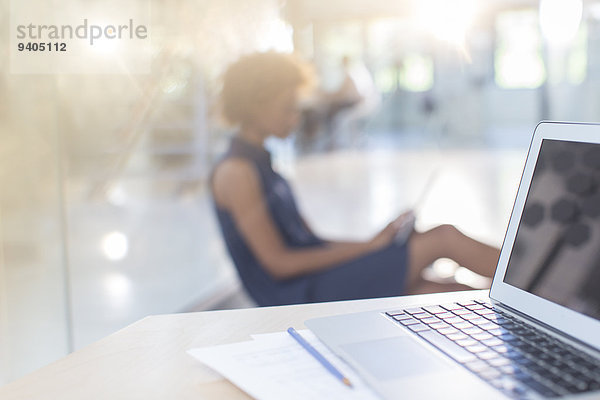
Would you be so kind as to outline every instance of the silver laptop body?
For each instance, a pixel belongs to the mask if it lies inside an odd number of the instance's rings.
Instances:
[[[464,293],[453,311],[437,307],[378,311],[341,315],[309,320],[304,324],[338,355],[352,365],[383,398],[429,399],[563,398],[600,399],[600,392],[594,382],[600,382],[600,124],[541,122],[536,128],[530,147],[494,278],[488,298],[476,298],[477,302],[464,301]],[[506,357],[491,358],[498,364],[504,363],[501,371],[510,371],[512,367],[529,379],[523,383],[504,374],[498,377],[492,370],[489,380],[472,365],[486,366],[491,360],[478,357],[483,353],[481,343],[469,346],[449,346],[450,339],[435,330],[443,324],[433,322],[437,316],[449,318],[438,322],[457,321],[450,313],[461,309],[486,329],[472,329],[467,332],[485,332],[477,337],[496,336],[484,343],[496,343],[496,347],[484,348],[485,352],[498,349],[520,350],[497,342],[519,329],[536,339],[517,337],[517,342],[544,360],[529,360],[530,353],[518,360],[533,363],[526,367],[506,362]],[[552,368],[553,375],[536,375],[532,368]],[[506,320],[510,330],[488,328]],[[470,336],[457,327],[459,334],[449,337]],[[431,301],[419,306],[436,305],[434,294]],[[540,390],[533,378],[545,385]],[[425,316],[427,309],[434,314]]]

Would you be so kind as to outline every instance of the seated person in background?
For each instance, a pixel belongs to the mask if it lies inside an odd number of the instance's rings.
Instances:
[[[343,74],[343,79],[340,86],[336,91],[329,93],[326,97],[329,103],[329,107],[327,115],[327,120],[332,119],[343,110],[358,105],[364,98],[364,94],[359,89],[357,83],[357,78],[350,72],[350,57],[344,56],[342,60]]]
[[[328,148],[332,149],[336,147],[342,138],[337,138],[338,134],[347,135],[351,138],[360,134],[362,130],[361,126],[371,114],[375,112],[380,103],[380,95],[366,66],[360,61],[351,62],[349,56],[344,56],[341,61],[342,71],[342,81],[336,90],[332,91],[318,90],[310,98],[303,102],[303,124],[301,128],[302,132],[307,139],[312,139],[322,128],[329,139]]]
[[[316,236],[300,214],[290,187],[286,180],[272,169],[270,154],[262,145],[268,136],[286,138],[299,121],[298,96],[308,81],[303,64],[293,56],[271,52],[248,55],[231,65],[224,75],[222,102],[224,118],[239,127],[227,152],[214,169],[211,178],[211,187],[217,215],[226,245],[246,289],[259,306],[393,296],[426,291],[423,287],[422,270],[438,258],[447,257],[481,275],[492,276],[499,256],[499,250],[469,238],[450,225],[442,225],[425,232],[414,232],[404,241],[393,240],[406,215],[399,216],[370,240],[363,242],[347,242],[327,240]],[[444,287],[438,286],[430,290],[443,291]]]

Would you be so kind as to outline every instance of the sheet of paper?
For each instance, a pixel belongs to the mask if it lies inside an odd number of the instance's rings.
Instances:
[[[380,399],[377,395],[370,389],[350,367],[332,353],[309,330],[302,330],[301,335],[322,354],[352,382],[354,388],[348,388],[330,373],[286,332],[280,332],[268,334],[254,335],[252,341],[188,350],[189,354],[218,372],[251,396],[260,400],[283,399],[325,399],[329,400],[356,399]]]

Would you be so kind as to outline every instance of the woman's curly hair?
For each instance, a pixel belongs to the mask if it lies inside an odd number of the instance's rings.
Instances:
[[[289,88],[309,88],[313,82],[313,76],[312,71],[308,64],[294,55],[274,52],[266,52],[262,53],[255,53],[244,56],[228,68],[223,77],[223,85],[221,93],[221,112],[226,121],[234,125],[240,124],[250,119],[256,110],[256,106]]]

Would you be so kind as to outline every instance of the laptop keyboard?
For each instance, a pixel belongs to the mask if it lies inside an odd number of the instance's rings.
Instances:
[[[387,316],[439,349],[472,372],[509,396],[515,398],[525,398],[531,390],[548,398],[600,390],[600,360],[589,355],[549,335],[532,325],[525,323],[487,302],[477,301],[464,302],[391,311],[387,312]]]

